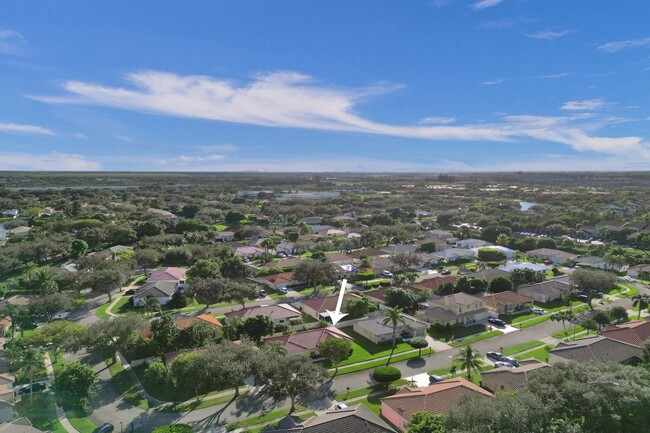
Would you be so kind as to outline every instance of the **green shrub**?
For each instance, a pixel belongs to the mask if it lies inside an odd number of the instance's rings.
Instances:
[[[193,433],[194,431],[192,427],[186,424],[172,424],[168,425],[161,426],[152,431],[154,433]]]
[[[376,288],[380,287],[380,283],[377,281],[373,282],[372,281],[371,286],[372,288]]]
[[[378,382],[384,384],[388,384],[397,380],[401,379],[401,371],[395,367],[385,366],[377,367],[373,372],[373,378]]]
[[[383,287],[387,287],[391,286],[391,281],[389,280],[380,280],[379,283],[380,286]]]
[[[166,366],[161,362],[151,362],[147,367],[144,372],[144,381],[150,384],[155,384],[160,383],[166,381],[168,372]]]
[[[370,284],[363,284],[362,287],[364,290],[368,290],[372,288],[372,285]]]
[[[370,271],[360,271],[362,272],[357,272],[356,276],[356,280],[359,281],[367,281],[373,279],[375,276],[374,272]]]

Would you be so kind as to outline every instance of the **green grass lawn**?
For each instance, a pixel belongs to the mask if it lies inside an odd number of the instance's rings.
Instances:
[[[43,431],[52,431],[52,433],[68,433],[59,422],[57,416],[54,397],[50,392],[44,393],[35,394],[32,401],[27,397],[20,402],[16,403],[15,408],[18,414],[29,419],[33,426]]]
[[[453,347],[459,347],[467,345],[483,340],[497,336],[503,334],[503,332],[498,330],[492,330],[494,331],[485,332],[481,334],[468,337],[460,341],[449,343]]]
[[[575,334],[578,333],[585,331],[585,329],[581,326],[577,325],[567,329],[566,336],[571,337]],[[564,330],[552,334],[552,337],[559,339],[563,339],[565,338],[565,334]]]
[[[476,324],[477,325],[465,326],[459,326],[453,327],[449,330],[444,331],[436,331],[430,328],[429,333],[432,337],[441,341],[448,342],[453,336],[455,340],[456,339],[465,337],[484,332],[488,329],[486,325]]]
[[[537,349],[515,357],[519,360],[533,358],[537,359],[544,362],[548,362],[548,352],[547,348],[551,349],[553,346],[544,346]]]
[[[66,412],[66,416],[75,429],[82,433],[92,433],[97,426],[82,413],[76,411],[68,410]]]
[[[339,369],[338,376],[355,372],[368,369],[372,369],[376,367],[386,365],[386,360],[382,359],[362,364],[353,365],[345,367]],[[392,356],[391,363],[402,361],[418,357],[418,353],[417,352],[413,353],[404,353]],[[426,352],[422,354],[423,357],[429,353]],[[333,372],[330,372],[330,378],[333,374]]]
[[[112,376],[121,393],[128,402],[143,409],[150,409],[149,401],[143,398],[139,393],[137,388],[120,362],[114,362],[109,358],[105,361],[109,368]]]
[[[281,418],[285,416],[289,413],[289,409],[282,409],[278,410],[272,411],[242,420],[229,423],[225,426],[228,431],[232,431],[239,428],[243,428]],[[296,405],[296,413],[307,409],[305,406]]]
[[[199,396],[199,400],[188,401],[180,404],[169,404],[163,407],[161,410],[167,412],[187,412],[191,411],[228,403],[234,399],[234,393],[230,394],[215,398],[207,399],[201,399],[205,396]],[[248,392],[247,391],[240,394],[240,398],[248,396]]]
[[[506,356],[509,356],[521,352],[537,347],[544,345],[544,343],[540,341],[532,341],[524,343],[515,346],[509,347],[504,349],[502,353]]]
[[[343,366],[374,359],[390,355],[392,344],[392,340],[384,344],[376,344],[367,339],[354,331],[352,327],[339,328],[345,333],[354,339],[352,343],[353,349],[353,354],[339,365]],[[398,342],[395,349],[395,354],[401,353],[413,349],[408,343]],[[325,365],[329,367],[329,364]]]

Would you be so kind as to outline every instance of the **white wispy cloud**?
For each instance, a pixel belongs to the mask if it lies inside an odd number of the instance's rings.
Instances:
[[[53,130],[39,126],[35,125],[26,124],[4,123],[0,123],[0,132],[15,133],[20,133],[33,134],[53,136],[57,134]]]
[[[0,28],[0,53],[4,54],[15,55],[22,55],[24,52],[24,38],[19,32],[7,29]]]
[[[566,144],[576,149],[612,153],[635,150],[641,153],[647,150],[648,143],[639,137],[622,137],[614,138],[591,136],[596,130],[594,121],[589,125],[581,125],[586,116],[543,117],[535,116],[503,117],[496,122],[447,125],[394,125],[375,122],[358,115],[355,109],[359,102],[396,88],[386,85],[355,89],[345,89],[323,85],[304,75],[290,72],[278,72],[255,76],[249,83],[237,85],[231,81],[204,76],[182,76],[161,72],[140,72],[127,75],[127,79],[131,84],[130,88],[116,87],[73,81],[63,84],[69,95],[53,97],[32,97],[38,100],[50,103],[91,104],[162,115],[275,127],[350,132],[433,140],[483,141],[506,142],[529,138]],[[578,107],[578,101],[571,101],[565,107]]]
[[[70,154],[55,152],[41,154],[33,153],[0,153],[0,170],[42,170],[65,171],[96,171],[101,169],[101,165],[97,161],[92,161],[83,156],[76,154]]]
[[[193,156],[181,155],[179,158],[180,161],[185,162],[191,162],[214,161],[219,161],[225,159],[226,157],[225,155],[215,154],[209,155],[203,155]]]
[[[472,7],[475,10],[480,10],[488,8],[493,7],[501,3],[506,0],[482,0],[473,4]]]
[[[240,148],[230,143],[223,144],[219,144],[205,145],[193,146],[198,150],[202,152],[234,152],[240,150]]]
[[[596,99],[567,101],[561,108],[564,110],[573,111],[593,111],[601,109],[605,105],[605,101],[601,98]]]
[[[123,135],[115,135],[114,137],[120,140],[128,143],[132,143],[136,141],[131,137]]]
[[[510,81],[540,80],[549,79],[558,79],[568,77],[574,74],[570,72],[562,72],[560,73],[549,74],[541,75],[524,77],[506,78],[500,78],[492,80],[485,81],[479,84],[484,85],[498,85]]]
[[[559,30],[555,31],[546,29],[548,30],[543,30],[533,33],[527,33],[526,36],[537,39],[551,40],[555,40],[567,35],[571,33],[571,30]]]
[[[443,125],[455,123],[458,119],[455,117],[432,116],[431,116],[422,119],[417,123],[422,124],[436,124]]]
[[[648,38],[644,38],[628,40],[620,41],[609,42],[601,45],[597,49],[608,52],[615,52],[629,48],[633,48],[650,47],[650,37]]]
[[[530,23],[535,21],[535,19],[524,17],[519,17],[515,18],[500,18],[496,20],[491,20],[480,23],[477,27],[488,30],[495,30],[515,27],[521,25]]]

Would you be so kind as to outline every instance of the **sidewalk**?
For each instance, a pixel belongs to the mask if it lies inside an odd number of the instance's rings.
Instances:
[[[65,430],[69,433],[80,433],[72,425],[67,418],[65,412],[62,407],[56,404],[56,408],[58,420]],[[47,376],[51,384],[54,379],[54,371],[52,365],[51,359],[48,353],[45,354],[44,360]]]

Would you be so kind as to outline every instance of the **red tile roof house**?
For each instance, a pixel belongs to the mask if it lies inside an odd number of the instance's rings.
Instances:
[[[494,396],[480,387],[460,377],[452,379],[447,380],[422,388],[411,388],[405,387],[394,395],[380,399],[381,403],[381,415],[402,431],[406,431],[413,413],[420,411],[424,411],[434,414],[444,414],[452,407],[458,404],[465,395],[474,395],[489,398]]]
[[[301,284],[293,278],[293,272],[284,272],[277,274],[273,274],[265,276],[262,279],[265,285],[272,289],[276,290],[280,288],[285,288],[296,285]]]
[[[180,285],[184,286],[186,278],[186,274],[187,268],[166,267],[168,268],[160,268],[153,270],[147,280],[148,283],[152,282],[165,281],[178,281]]]
[[[317,354],[317,347],[320,342],[330,338],[337,338],[351,341],[354,339],[338,329],[334,327],[327,327],[298,333],[279,336],[269,337],[264,339],[264,345],[270,345],[275,342],[279,342],[286,348],[289,353],[295,353],[306,354],[313,357]]]
[[[616,340],[632,344],[638,346],[642,346],[650,340],[650,321],[633,321],[618,325],[607,325],[600,333],[600,335]]]
[[[251,246],[246,246],[242,247],[238,247],[235,252],[235,256],[236,255],[240,257],[258,257],[264,253],[265,253],[265,250],[257,247]]]
[[[144,306],[144,299],[148,296],[152,296],[158,299],[161,305],[166,305],[175,293],[186,288],[186,273],[187,269],[183,268],[168,267],[153,270],[144,285],[140,287],[132,298],[132,302],[135,307]]]
[[[189,327],[195,323],[205,323],[213,326],[217,328],[221,329],[223,326],[219,320],[209,314],[199,315],[199,316],[184,318],[174,319],[173,322],[179,329],[184,329]],[[151,327],[147,327],[140,331],[140,336],[145,340],[150,338],[151,334]]]
[[[329,318],[329,314],[326,310],[335,311],[338,299],[338,295],[311,299],[301,301],[301,308],[304,314],[306,314],[318,320],[324,319],[325,320]],[[343,300],[341,308],[341,312],[346,313],[347,309],[346,307],[349,300],[359,298],[359,296],[351,294],[345,294]]]
[[[502,292],[493,294],[489,294],[482,297],[485,303],[485,308],[490,311],[500,314],[512,314],[527,308],[532,304],[533,298],[524,294],[508,291]]]
[[[508,392],[517,391],[525,386],[528,380],[531,372],[544,368],[548,368],[549,365],[534,358],[529,358],[519,362],[519,367],[515,368],[502,367],[481,373],[482,386],[493,392],[503,391]]]
[[[229,319],[234,317],[238,317],[244,319],[260,315],[268,317],[276,324],[281,323],[289,322],[290,320],[303,318],[301,312],[286,304],[275,304],[277,305],[259,306],[245,308],[225,313],[225,317]]]

